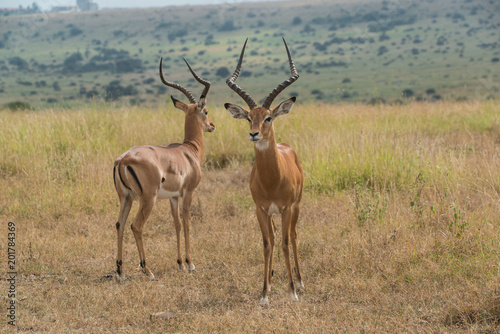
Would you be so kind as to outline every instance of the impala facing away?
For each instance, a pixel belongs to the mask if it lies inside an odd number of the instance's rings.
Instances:
[[[284,38],[283,39],[288,56],[291,73],[291,77],[276,87],[265,100],[262,106],[258,107],[251,97],[233,81],[238,78],[246,45],[248,38],[244,45],[235,71],[226,81],[227,85],[241,97],[251,109],[248,111],[237,105],[226,103],[225,107],[236,119],[246,119],[250,124],[250,135],[249,140],[254,143],[255,160],[250,178],[250,188],[253,199],[256,205],[256,213],[262,234],[264,250],[264,284],[261,304],[268,304],[267,296],[271,289],[274,240],[274,231],[273,214],[281,214],[282,222],[282,246],[286,268],[288,273],[289,291],[293,301],[297,301],[296,289],[304,289],[301,277],[298,259],[296,225],[298,218],[304,178],[300,161],[296,153],[288,144],[276,144],[273,121],[279,116],[289,113],[295,102],[295,97],[286,100],[273,109],[270,109],[271,104],[278,94],[299,78]],[[295,270],[297,277],[297,286],[293,282],[289,250],[289,241],[291,241],[295,263]]]
[[[189,235],[190,219],[190,210],[193,192],[199,183],[201,178],[200,166],[203,158],[204,150],[203,132],[211,132],[215,130],[215,126],[208,117],[208,111],[206,107],[206,96],[210,87],[210,82],[199,77],[185,60],[190,71],[196,80],[205,86],[198,103],[190,92],[179,84],[165,80],[163,76],[161,59],[159,69],[160,77],[163,83],[180,91],[188,98],[191,104],[186,104],[171,97],[175,107],[185,112],[185,135],[183,143],[174,143],[167,146],[157,146],[147,145],[134,147],[124,153],[115,161],[113,171],[114,184],[120,200],[120,207],[119,218],[116,226],[118,237],[117,273],[120,279],[124,278],[122,266],[122,249],[124,228],[134,200],[139,200],[139,208],[136,216],[131,226],[137,245],[142,270],[153,280],[154,276],[147,265],[142,236],[143,227],[153,208],[157,199],[169,199],[177,237],[177,261],[180,270],[184,269],[181,254],[180,234],[181,226],[179,211],[179,198],[182,198],[182,210],[185,244],[185,261],[190,272],[196,269],[191,260]]]

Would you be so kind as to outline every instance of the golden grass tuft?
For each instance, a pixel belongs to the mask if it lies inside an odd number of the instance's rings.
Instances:
[[[128,228],[124,240],[124,271],[131,279],[120,284],[103,276],[115,268],[118,201],[112,182],[112,161],[132,145],[163,144],[183,140],[182,113],[170,107],[153,109],[93,106],[80,110],[42,110],[34,112],[1,112],[0,127],[0,213],[3,222],[16,221],[17,301],[17,327],[19,331],[74,332],[288,332],[411,333],[418,332],[495,333],[499,325],[500,155],[500,104],[493,102],[444,103],[391,106],[300,104],[275,124],[278,139],[292,145],[300,155],[307,178],[298,230],[300,259],[306,290],[299,295],[300,302],[292,304],[286,291],[286,275],[281,248],[275,248],[275,273],[269,307],[260,308],[258,299],[262,286],[263,262],[261,238],[248,185],[253,149],[247,139],[248,123],[232,119],[223,108],[213,107],[209,111],[218,131],[205,135],[207,152],[202,181],[195,194],[192,210],[192,252],[197,271],[192,274],[177,271],[174,230],[167,202],[159,201],[144,228],[146,256],[158,281],[150,282],[138,269],[138,255],[133,236]],[[0,253],[7,254],[7,224],[0,236]],[[167,320],[149,317],[156,312],[168,312]],[[8,289],[5,278],[0,286],[6,298]],[[2,279],[8,275],[4,265]],[[282,240],[277,232],[277,246]]]

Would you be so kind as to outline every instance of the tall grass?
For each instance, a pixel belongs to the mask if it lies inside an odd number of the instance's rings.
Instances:
[[[394,191],[411,188],[419,177],[439,188],[462,189],[472,188],[479,191],[497,191],[500,178],[497,138],[500,127],[499,105],[492,103],[438,103],[424,104],[367,106],[359,104],[333,105],[312,104],[296,106],[289,116],[275,120],[277,141],[290,143],[299,154],[307,177],[306,186],[307,191],[331,193],[361,187],[380,191]],[[79,110],[47,110],[35,112],[3,112],[0,122],[0,176],[13,182],[4,196],[7,202],[16,202],[5,209],[14,214],[27,214],[35,208],[45,211],[47,206],[64,211],[76,205],[89,210],[105,210],[107,201],[96,200],[94,193],[108,194],[105,198],[112,198],[111,171],[113,160],[130,147],[143,144],[165,145],[183,139],[183,113],[169,106],[152,109],[143,109],[139,107],[121,107],[113,110],[96,104]],[[211,107],[211,117],[218,127],[215,133],[206,135],[206,168],[223,168],[231,165],[250,164],[253,158],[253,147],[247,139],[248,125],[244,122],[232,119],[223,108]],[[29,179],[29,187],[12,185]]]

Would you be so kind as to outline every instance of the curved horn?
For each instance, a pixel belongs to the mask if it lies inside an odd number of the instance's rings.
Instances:
[[[170,82],[164,79],[162,71],[162,59],[164,58],[161,58],[160,63],[159,70],[161,81],[167,86],[177,89],[183,93],[188,99],[190,103],[194,104],[197,103],[191,92],[179,84],[172,82]]]
[[[206,97],[210,88],[211,84],[211,82],[207,80],[205,80],[198,76],[193,70],[185,58],[183,58],[183,59],[188,67],[194,78],[200,83],[205,86],[205,87],[201,95],[201,98]]]
[[[290,78],[284,81],[273,90],[265,100],[262,106],[267,109],[269,109],[273,101],[284,89],[290,85],[299,78],[299,76],[292,59],[287,45],[285,40],[282,36],[287,53],[289,61],[290,68],[291,74]]]
[[[226,84],[234,91],[246,102],[250,109],[257,107],[257,106],[253,99],[241,88],[234,82],[238,77],[240,72],[241,67],[245,49],[248,39],[248,37],[245,42],[242,50],[240,56],[237,66],[232,76],[228,77],[226,81]]]

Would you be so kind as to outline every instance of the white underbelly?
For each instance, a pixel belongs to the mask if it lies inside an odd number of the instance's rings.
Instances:
[[[180,192],[178,191],[168,191],[162,188],[160,188],[157,198],[160,199],[167,199],[180,196]]]

